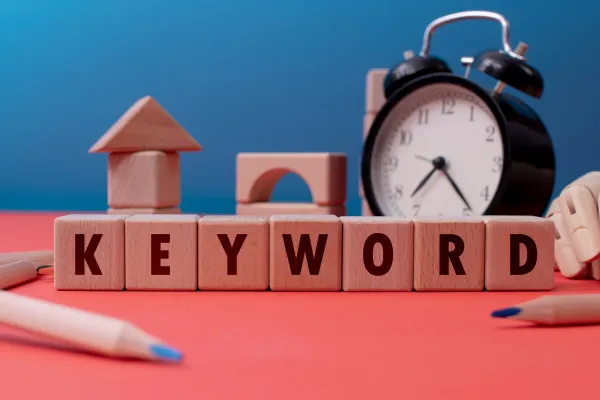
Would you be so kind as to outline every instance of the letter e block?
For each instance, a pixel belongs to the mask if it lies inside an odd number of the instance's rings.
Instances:
[[[141,214],[132,216],[126,219],[126,244],[125,248],[126,260],[126,289],[131,290],[197,290],[197,251],[198,215],[184,214]]]
[[[486,225],[485,280],[485,288],[490,291],[513,290],[552,290],[554,283],[554,257],[555,231],[553,221],[545,218],[524,216],[494,216],[484,218]]]
[[[340,217],[343,227],[343,261],[342,286],[344,291],[411,291],[413,287],[413,222],[407,219],[392,217],[377,217]]]
[[[73,214],[56,218],[54,222],[54,285],[57,290],[123,290],[125,286],[125,222],[126,216],[101,214],[95,215]]]
[[[269,217],[251,216],[204,216],[199,220],[198,241],[198,286],[200,290],[267,290],[269,283]]]
[[[450,218],[446,219],[434,218],[423,218],[414,220],[414,288],[418,291],[481,291],[484,287],[485,224],[482,219],[475,217],[471,218]]]
[[[339,218],[332,215],[275,215],[270,218],[270,288],[274,291],[341,291],[342,253],[342,226]]]

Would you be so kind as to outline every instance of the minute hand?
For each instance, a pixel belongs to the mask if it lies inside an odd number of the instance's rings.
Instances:
[[[455,191],[463,201],[469,210],[472,210],[471,206],[470,206],[462,192],[459,188],[455,182],[448,173],[444,167],[442,170],[441,168],[442,173],[446,176]]]

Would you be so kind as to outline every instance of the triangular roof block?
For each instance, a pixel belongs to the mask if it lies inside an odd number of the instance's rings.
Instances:
[[[121,117],[92,147],[89,151],[90,153],[111,152],[133,152],[146,150],[169,151],[179,152],[184,151],[202,151],[200,144],[161,106],[149,95],[138,100]]]

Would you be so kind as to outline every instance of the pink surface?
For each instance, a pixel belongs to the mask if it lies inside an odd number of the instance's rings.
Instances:
[[[491,310],[536,297],[541,293],[257,293],[226,292],[164,293],[127,292],[115,293],[54,291],[51,277],[45,277],[13,291],[129,320],[184,351],[185,360],[180,366],[116,360],[48,347],[48,340],[0,326],[0,385],[4,399],[217,399],[461,399],[597,399],[600,394],[597,384],[600,367],[600,327],[536,328],[513,322],[493,320],[488,316]],[[53,215],[0,215],[0,251],[51,249]],[[557,275],[556,293],[600,291],[600,282],[567,281]]]

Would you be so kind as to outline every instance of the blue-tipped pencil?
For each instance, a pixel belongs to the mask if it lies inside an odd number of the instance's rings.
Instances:
[[[526,321],[543,325],[572,325],[595,324],[600,323],[600,294],[581,294],[579,295],[552,295],[542,296],[532,300],[510,307],[493,311],[491,316],[497,318],[502,318]]]
[[[179,362],[182,358],[182,353],[129,323],[125,321],[96,314],[0,290],[0,322],[19,328],[51,337],[80,347],[89,351],[109,356],[173,362]]]

